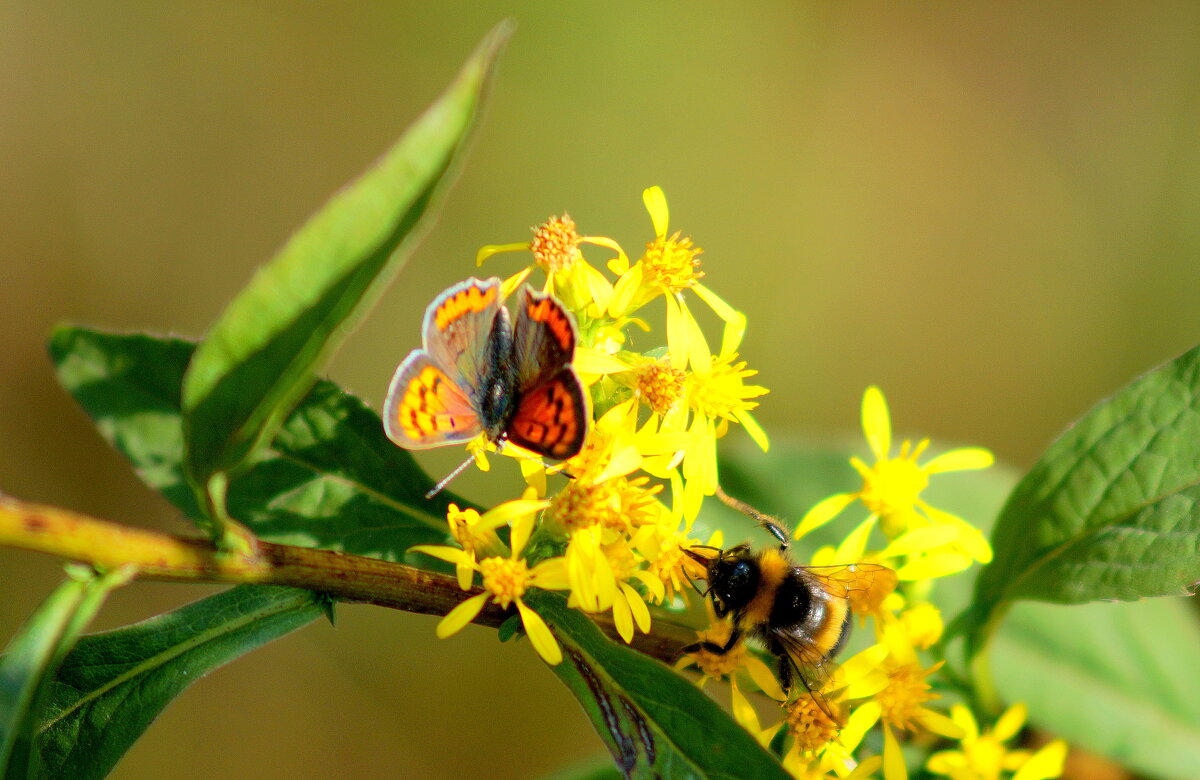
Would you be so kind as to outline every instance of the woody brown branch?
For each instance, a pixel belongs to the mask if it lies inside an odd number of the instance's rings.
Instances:
[[[107,570],[130,564],[138,569],[138,578],[174,582],[288,585],[322,593],[340,601],[364,603],[422,614],[443,615],[481,590],[462,591],[453,576],[369,557],[258,541],[255,553],[241,554],[219,551],[208,540],[184,538],[110,522],[56,507],[27,503],[8,497],[0,497],[0,545],[50,554]],[[632,644],[635,649],[669,663],[679,658],[681,648],[695,640],[694,631],[662,619],[655,621],[653,635],[637,634]],[[511,613],[490,602],[472,622],[497,628]],[[592,615],[597,624],[612,638],[618,636],[609,615]]]

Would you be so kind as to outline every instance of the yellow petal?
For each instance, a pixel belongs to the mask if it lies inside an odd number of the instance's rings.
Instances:
[[[474,568],[469,564],[464,562],[456,563],[456,578],[461,590],[470,590],[473,580]]]
[[[616,319],[626,315],[632,311],[635,297],[641,287],[643,279],[643,267],[640,261],[623,272],[614,271],[620,274],[614,286],[614,291],[609,303],[609,314],[612,318]],[[613,269],[613,262],[608,265]]]
[[[545,559],[534,566],[530,573],[531,581],[538,587],[548,590],[564,590],[570,587],[566,558],[561,556]]]
[[[735,409],[733,413],[735,418],[741,423],[754,442],[758,445],[763,452],[769,451],[769,442],[766,434],[751,414],[747,411],[743,409]]]
[[[933,522],[957,528],[959,532],[956,542],[960,548],[975,560],[986,564],[992,560],[993,552],[987,539],[980,530],[961,518],[945,511],[934,508],[923,501],[918,501],[919,506]]]
[[[883,762],[883,758],[878,755],[873,755],[861,761],[856,768],[840,780],[866,780],[875,776]]]
[[[670,362],[673,369],[681,371],[687,368],[689,353],[688,332],[685,320],[675,297],[671,295],[664,296],[666,307],[666,323],[667,339]]]
[[[751,704],[738,688],[735,680],[731,678],[731,708],[733,716],[738,723],[752,733],[757,733],[761,728],[756,712]]]
[[[687,331],[688,357],[692,367],[693,371],[703,374],[709,374],[712,370],[712,356],[704,334],[694,316],[684,301],[680,298],[679,305]]]
[[[881,644],[875,644],[857,653],[840,665],[839,672],[842,685],[852,683],[870,672],[878,669],[887,656],[887,647]]]
[[[530,246],[528,241],[523,243],[513,243],[501,245],[487,245],[480,248],[477,253],[476,261],[477,267],[482,265],[484,261],[493,255],[499,253],[529,250]]]
[[[865,735],[879,719],[881,714],[881,705],[877,702],[871,701],[863,704],[853,711],[841,733],[839,740],[848,751],[853,751]]]
[[[1067,743],[1061,739],[1053,741],[1037,751],[1013,776],[1013,780],[1047,780],[1061,776],[1067,752]]]
[[[962,751],[946,750],[933,753],[926,762],[925,766],[928,771],[938,774],[954,777],[956,772],[961,772],[960,777],[975,777],[974,773],[967,772],[968,766],[966,758]]]
[[[527,635],[535,649],[545,662],[550,665],[556,665],[562,661],[562,654],[561,649],[549,628],[541,617],[533,610],[525,605],[521,599],[517,599],[516,603]]]
[[[721,359],[728,358],[737,352],[745,332],[747,323],[747,319],[744,314],[734,309],[719,296],[704,285],[697,283],[691,288],[725,323],[720,354]]]
[[[871,514],[850,533],[837,549],[837,556],[839,563],[850,563],[863,559],[866,549],[868,540],[877,520],[877,515]]]
[[[474,562],[469,553],[461,549],[444,546],[428,545],[419,545],[409,548],[409,552],[418,552],[426,554],[457,565],[462,564],[468,566],[473,566]]]
[[[994,456],[989,450],[982,448],[961,448],[949,451],[937,456],[920,468],[928,474],[965,470],[975,470],[989,467],[994,464]]]
[[[599,236],[585,236],[580,238],[580,243],[586,243],[611,249],[617,253],[616,261],[623,261],[628,267],[628,257],[617,241],[611,238]]]
[[[664,237],[667,233],[669,222],[669,212],[666,198],[662,188],[656,185],[643,191],[643,201],[652,220],[657,237]]]
[[[960,534],[959,529],[951,526],[934,524],[915,528],[902,534],[895,539],[879,554],[883,557],[899,557],[944,546],[958,538]]]
[[[751,678],[763,693],[780,702],[787,700],[778,680],[765,663],[756,656],[747,653],[744,658],[744,666]]]
[[[532,265],[524,268],[520,271],[503,281],[501,287],[501,297],[506,298],[512,295],[515,290],[522,285],[529,276],[533,268]]]
[[[631,642],[634,635],[634,630],[633,619],[627,601],[623,598],[614,598],[612,602],[612,613],[614,625],[618,634],[627,644]]]
[[[883,767],[885,780],[907,780],[907,769],[900,746],[890,726],[885,721],[884,728],[884,759]]]
[[[510,536],[512,555],[514,559],[520,555],[532,532],[535,523],[535,519],[532,515],[526,514],[515,516],[512,522]]]
[[[886,459],[890,448],[891,434],[890,419],[886,401],[881,390],[873,384],[865,391],[862,404],[862,424],[865,436],[873,453],[877,459]]]
[[[440,638],[445,638],[456,633],[472,621],[477,616],[484,606],[489,594],[485,592],[472,597],[459,604],[442,618],[436,626],[436,635]]]
[[[579,373],[606,375],[633,370],[631,366],[613,356],[595,349],[577,345],[572,363]]]
[[[962,704],[954,704],[951,709],[951,718],[957,726],[963,730],[963,738],[971,741],[978,739],[979,734],[978,725],[971,710]]]
[[[922,556],[900,567],[897,571],[897,575],[900,580],[907,582],[934,579],[963,571],[971,565],[972,560],[968,555],[957,553],[941,553],[932,555]]]
[[[998,720],[993,731],[995,737],[1001,741],[1007,741],[1016,735],[1021,729],[1027,717],[1028,709],[1024,702],[1018,702],[1009,707]]]
[[[651,626],[651,617],[648,608],[639,593],[627,583],[618,584],[624,595],[636,624],[643,633],[649,633]]]
[[[849,493],[839,493],[825,498],[807,512],[798,525],[792,537],[796,539],[801,539],[811,531],[824,525],[854,501],[857,495]]]
[[[917,718],[921,724],[934,733],[952,739],[961,739],[965,733],[957,723],[949,717],[930,709],[921,709]]]
[[[480,529],[488,529],[495,530],[516,520],[523,517],[531,517],[548,506],[550,502],[546,500],[514,499],[500,504],[484,513],[480,522],[475,528]]]

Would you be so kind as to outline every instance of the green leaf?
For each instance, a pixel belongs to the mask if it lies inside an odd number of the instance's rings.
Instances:
[[[243,654],[299,628],[324,614],[320,596],[302,590],[260,586],[241,586],[131,626],[82,638],[63,662],[51,688],[36,744],[46,777],[103,778],[170,701],[194,681]]]
[[[1200,675],[1196,675],[1196,648],[1200,646],[1200,633],[1192,605],[1182,599],[1155,599],[1134,604],[1112,603],[1065,606],[1028,603],[1016,605],[998,632],[993,653],[997,682],[1006,699],[1028,703],[1031,722],[1082,747],[1115,760],[1141,774],[1182,780],[1200,777]]]
[[[450,87],[370,170],[339,192],[299,230],[231,303],[197,351],[185,377],[182,396],[188,472],[193,484],[207,488],[213,474],[232,471],[243,464],[259,442],[269,440],[285,417],[316,380],[315,374],[407,259],[434,213],[475,121],[494,62],[512,27],[500,24],[482,42]]]
[[[705,694],[662,663],[642,655],[605,637],[585,615],[566,606],[563,596],[542,591],[528,594],[525,599],[550,625],[563,650],[565,659],[552,669],[578,699],[622,771],[629,777],[762,778],[789,778],[777,761]]]
[[[1199,347],[1144,376],[1099,405],[1054,442],[1014,490],[997,523],[993,537],[994,559],[978,578],[974,602],[977,624],[988,624],[1013,600],[1028,599],[1067,603],[1185,594],[1200,578],[1200,515],[1195,506],[1200,497],[1200,351]]]
[[[128,581],[131,571],[116,571],[100,577],[73,566],[73,576],[59,587],[39,608],[10,643],[0,661],[0,774],[5,777],[20,778],[38,776],[37,755],[33,748],[34,735],[43,709],[48,680],[52,677],[80,633],[92,619],[110,591]]]
[[[445,512],[450,501],[469,505],[448,493],[428,501],[423,496],[433,483],[419,468],[409,452],[395,446],[385,437],[379,417],[355,398],[321,380],[282,425],[269,449],[259,452],[250,467],[230,483],[228,497],[230,512],[263,539],[400,561],[413,544],[442,542],[445,538]],[[129,458],[139,476],[193,519],[200,513],[184,477],[180,384],[195,345],[187,341],[137,334],[116,334],[62,326],[51,337],[50,350],[61,383],[92,417],[104,438]]]

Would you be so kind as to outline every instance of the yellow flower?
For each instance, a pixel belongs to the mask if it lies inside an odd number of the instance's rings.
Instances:
[[[917,461],[930,442],[923,440],[914,445],[905,439],[895,457],[891,456],[891,429],[889,415],[883,393],[872,385],[864,394],[862,416],[864,433],[876,461],[872,466],[855,457],[850,462],[864,480],[860,491],[832,495],[813,507],[798,524],[794,536],[799,538],[828,522],[856,500],[861,501],[871,513],[858,530],[856,542],[865,547],[866,538],[877,520],[892,544],[881,553],[881,558],[911,556],[909,571],[902,565],[897,570],[902,580],[928,579],[962,570],[973,560],[985,563],[991,560],[991,549],[981,532],[962,519],[930,505],[920,497],[932,475],[946,472],[987,468],[994,460],[990,452],[981,448],[960,448],[943,453],[922,465]]]
[[[546,502],[521,499],[503,503],[482,514],[471,508],[461,510],[453,503],[449,505],[447,520],[452,538],[461,546],[467,557],[456,565],[458,583],[463,590],[469,589],[473,579],[474,563],[480,555],[487,556],[503,555],[508,550],[496,533],[496,529],[508,524],[526,513],[535,513],[545,506]]]
[[[512,517],[512,553],[509,557],[493,556],[476,561],[473,553],[447,546],[421,545],[410,548],[482,574],[483,592],[469,598],[452,609],[438,624],[436,631],[439,638],[451,636],[475,619],[490,598],[504,610],[515,603],[528,637],[536,650],[546,663],[555,665],[562,661],[562,651],[542,617],[523,602],[522,597],[530,587],[561,590],[567,587],[565,561],[561,558],[545,559],[531,568],[520,555],[531,533],[536,512],[547,504],[543,501],[525,501],[521,512]],[[469,579],[464,590],[471,586]]]
[[[505,283],[505,292],[511,292],[526,279],[534,266],[542,268],[547,274],[546,290],[553,292],[580,319],[581,341],[588,345],[592,342],[591,321],[601,316],[608,307],[613,293],[613,286],[602,273],[586,262],[579,247],[585,243],[608,248],[617,253],[617,262],[624,258],[627,263],[626,255],[617,242],[607,237],[578,235],[574,221],[565,213],[562,217],[552,216],[545,222],[532,228],[534,235],[530,242],[483,246],[478,252],[476,259],[477,266],[493,255],[498,253],[529,250],[533,255],[534,262]]]
[[[1034,753],[1027,750],[1010,750],[1003,745],[1019,733],[1025,721],[1027,710],[1022,702],[1010,707],[997,721],[994,727],[981,732],[970,710],[962,705],[955,705],[951,711],[951,719],[962,728],[961,750],[946,750],[935,753],[927,759],[926,770],[958,780],[999,780],[1011,773],[1012,780],[1046,780],[1061,776],[1067,748],[1064,740],[1055,740]]]
[[[746,327],[746,318],[698,280],[704,275],[699,270],[698,256],[703,251],[694,246],[690,237],[684,237],[678,232],[668,236],[669,211],[665,195],[660,187],[654,186],[643,191],[643,200],[654,226],[656,238],[647,245],[646,253],[631,268],[627,257],[619,257],[609,262],[608,268],[619,276],[608,307],[610,315],[615,318],[625,317],[660,295],[676,302],[691,319],[681,292],[689,290],[696,293],[725,323],[722,353],[735,351],[737,346],[727,349],[726,345],[739,343]],[[671,312],[668,308],[668,331],[671,327]],[[684,368],[677,362],[676,368]]]

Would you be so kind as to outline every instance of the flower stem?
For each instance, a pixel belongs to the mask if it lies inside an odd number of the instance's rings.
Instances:
[[[198,583],[267,584],[291,586],[323,593],[341,601],[365,603],[416,613],[441,615],[482,590],[462,591],[453,576],[365,556],[258,541],[250,552],[219,551],[210,540],[180,537],[113,523],[57,507],[27,503],[0,495],[0,545],[39,552],[93,565],[98,571],[134,566],[140,579]],[[632,645],[640,651],[668,662],[678,659],[681,648],[694,640],[694,633],[685,627],[659,619],[653,635],[638,635]],[[473,622],[496,628],[508,618],[511,612],[489,603]],[[607,615],[592,616],[606,633],[616,638],[616,631]]]

